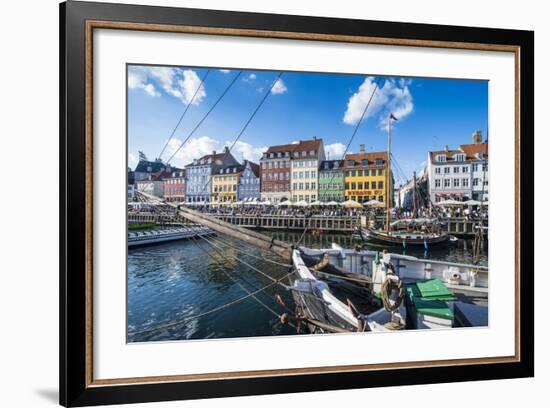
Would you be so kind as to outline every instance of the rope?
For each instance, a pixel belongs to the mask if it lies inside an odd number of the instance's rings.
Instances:
[[[397,276],[392,273],[389,273],[383,283],[381,288],[381,292],[383,304],[386,311],[392,312],[396,311],[399,307],[405,295],[405,291],[403,283]],[[397,299],[392,303],[390,297],[394,290],[399,290]]]
[[[168,164],[191,137],[196,131],[213,110],[233,85],[242,73],[244,71],[240,70],[237,74],[212,106],[201,119],[188,136],[180,145],[167,161],[166,164]]]
[[[165,144],[158,157],[160,159],[170,141],[173,137],[177,129],[178,128],[187,112],[194,101],[196,96],[203,85],[211,70],[212,69],[208,69],[205,74],[202,78],[200,83],[192,97],[190,101],[187,105],[184,111],[180,117],[176,125]]]

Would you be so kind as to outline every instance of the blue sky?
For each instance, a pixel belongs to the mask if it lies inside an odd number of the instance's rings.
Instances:
[[[171,160],[171,164],[182,167],[194,159],[233,142],[266,93],[271,93],[232,151],[236,158],[258,161],[262,151],[269,145],[282,144],[318,137],[323,139],[331,158],[340,158],[376,84],[377,90],[348,152],[358,152],[360,144],[365,144],[367,152],[385,150],[387,142],[387,116],[391,111],[399,120],[392,125],[392,153],[401,171],[396,171],[397,178],[411,177],[413,171],[421,169],[425,163],[428,151],[442,149],[447,145],[452,148],[471,141],[471,133],[482,129],[485,139],[488,122],[488,83],[484,81],[445,79],[407,78],[361,75],[285,72],[272,88],[279,72],[243,70],[234,84],[202,124]],[[184,110],[190,104],[186,114],[161,158],[167,161],[240,71],[212,68],[200,89],[201,80],[207,72],[206,68],[178,67],[128,66],[128,161],[131,168],[137,164],[138,151],[143,151],[150,160],[158,157]]]

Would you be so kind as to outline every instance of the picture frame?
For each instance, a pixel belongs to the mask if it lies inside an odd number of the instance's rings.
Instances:
[[[314,391],[528,377],[534,376],[534,65],[534,32],[527,31],[282,15],[70,1],[60,4],[60,310],[60,405],[80,406]],[[434,360],[364,365],[337,365],[244,371],[104,379],[94,379],[93,356],[96,349],[93,330],[94,210],[93,206],[94,188],[93,170],[95,165],[93,138],[94,86],[93,77],[94,29],[120,30],[129,32],[174,33],[299,41],[328,42],[344,47],[348,44],[371,44],[390,47],[487,51],[513,53],[515,60],[515,158],[514,162],[515,240],[515,264],[508,267],[515,269],[515,354],[499,357]]]

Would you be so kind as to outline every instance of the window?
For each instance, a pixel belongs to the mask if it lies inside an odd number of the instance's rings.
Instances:
[[[441,181],[440,179],[436,179],[435,182],[435,188],[440,188],[441,186]]]
[[[378,184],[378,189],[383,189],[383,181],[379,181]]]
[[[453,187],[460,187],[460,179],[453,179]]]
[[[464,161],[464,155],[462,154],[458,154],[456,155],[455,156],[455,160],[458,161]]]
[[[356,171],[354,170],[351,171],[351,176],[354,177],[356,176]]]
[[[477,187],[479,183],[479,179],[478,178],[474,178],[473,181],[473,186],[476,187]]]
[[[305,190],[309,190],[310,188],[310,184],[311,183],[307,182],[305,184]]]
[[[313,182],[311,184],[311,189],[314,190],[316,189],[316,184],[317,183]]]
[[[464,173],[468,173],[469,171],[469,167],[467,166],[463,166],[462,168],[462,172]]]
[[[356,189],[356,184],[357,183],[353,182],[351,184],[351,189],[354,190]]]
[[[383,172],[383,170],[382,169],[378,169],[378,176],[382,176]]]
[[[444,169],[444,173],[447,174],[451,173],[450,172],[450,167],[445,167]]]
[[[348,160],[348,167],[353,167],[354,165],[354,160]]]
[[[488,169],[488,165],[487,163],[483,163],[482,167],[482,171],[486,172]]]
[[[472,170],[473,172],[477,172],[478,170],[478,165],[479,164],[476,163],[472,164]]]
[[[369,175],[369,170],[367,169],[365,169],[364,172],[365,177],[368,177]]]
[[[358,189],[361,190],[363,189],[363,182],[358,182]]]
[[[450,179],[444,179],[444,187],[446,188],[450,187]]]
[[[439,155],[436,157],[436,161],[439,162],[445,162],[446,160],[446,156],[444,155]]]
[[[441,169],[440,167],[436,167],[435,170],[435,174],[441,174]]]
[[[364,159],[361,160],[361,165],[364,166],[368,166],[368,160]]]
[[[317,171],[313,170],[311,172],[311,178],[315,178],[316,176],[316,172]]]
[[[375,163],[377,166],[381,166],[383,164],[383,160],[381,159],[377,159],[376,158]]]
[[[372,181],[371,184],[371,189],[376,189],[376,182]]]
[[[348,190],[349,190],[349,183],[345,183],[345,189]]]
[[[469,179],[465,178],[463,179],[462,180],[462,186],[465,187],[469,187]]]
[[[453,173],[457,174],[458,172],[459,174],[460,168],[458,166],[454,166],[456,167],[453,167]]]

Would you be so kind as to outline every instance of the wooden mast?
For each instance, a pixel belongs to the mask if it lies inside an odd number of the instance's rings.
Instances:
[[[416,183],[417,183],[416,176],[416,171],[414,171],[413,174],[413,218],[416,218],[417,216],[417,201]]]
[[[387,157],[386,180],[386,232],[390,233],[389,232],[390,228],[390,195],[391,191],[390,187],[391,155],[391,121],[393,116],[391,112],[388,117],[388,130],[387,153]]]

